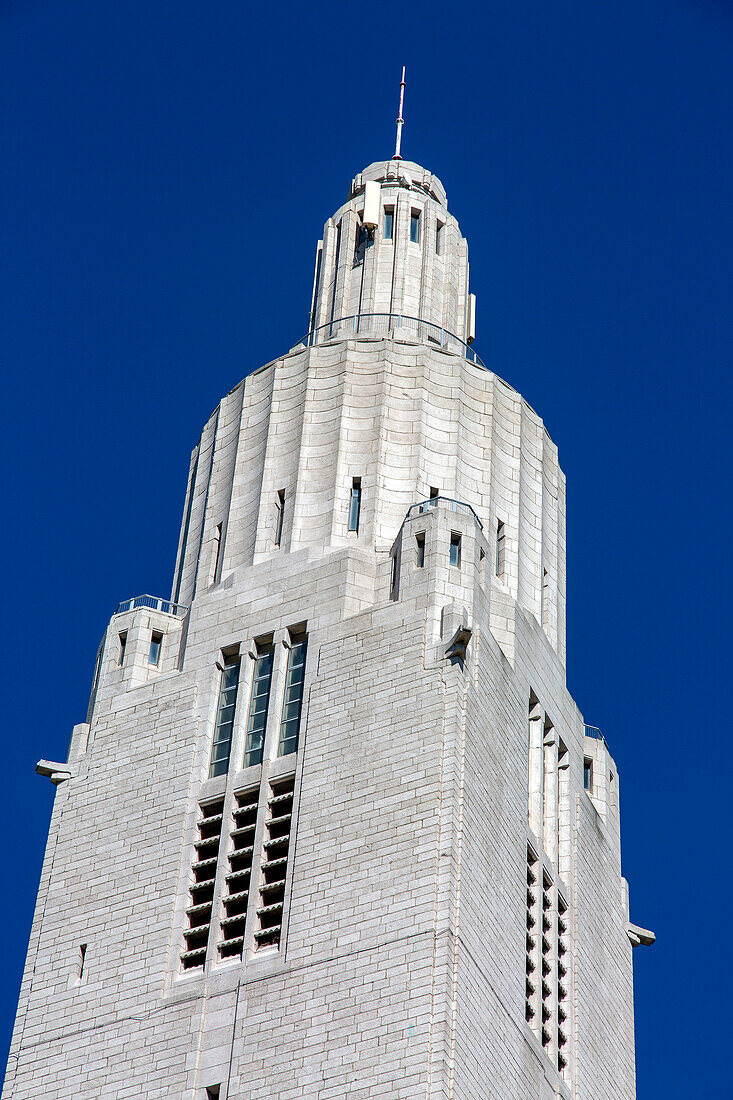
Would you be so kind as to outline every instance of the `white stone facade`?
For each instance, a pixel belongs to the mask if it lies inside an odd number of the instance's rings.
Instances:
[[[127,603],[113,616],[102,643],[88,720],[74,729],[68,762],[44,768],[58,786],[3,1099],[162,1098],[257,1100],[631,1100],[635,1096],[631,950],[651,935],[629,924],[627,894],[620,868],[618,773],[605,745],[585,724],[565,686],[565,485],[554,445],[533,409],[463,347],[468,322],[468,254],[439,182],[417,165],[374,164],[354,180],[348,203],[327,224],[313,302],[313,328],[353,314],[414,316],[450,333],[450,339],[397,323],[336,326],[250,375],[226,397],[206,425],[192,458],[171,602]],[[365,182],[379,181],[383,208],[395,210],[391,240],[380,223],[354,262]],[[410,212],[420,209],[421,237],[410,242]],[[224,699],[222,685],[234,665],[240,680]],[[228,751],[219,775],[212,766],[220,741]],[[307,654],[300,690],[296,654]],[[249,759],[260,735],[262,762]]]

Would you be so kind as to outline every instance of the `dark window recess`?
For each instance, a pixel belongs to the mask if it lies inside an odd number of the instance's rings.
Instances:
[[[442,238],[444,226],[442,222],[437,222],[436,228],[435,245],[435,250],[437,255],[440,255],[442,251]]]
[[[192,882],[189,888],[189,904],[185,912],[188,927],[184,931],[184,950],[181,956],[181,962],[184,970],[203,967],[205,963],[211,918],[224,804],[222,799],[199,806],[200,815],[197,826],[198,838],[194,843],[195,857],[192,868]]]
[[[215,1085],[206,1087],[206,1100],[219,1100],[220,1094],[220,1090],[221,1086],[219,1084]]]
[[[209,772],[209,778],[227,773],[230,756],[240,670],[240,659],[238,655],[226,657],[222,673],[216,722],[213,741],[211,762]]]
[[[84,943],[79,946],[78,967],[78,971],[77,975],[79,982],[83,978],[84,972],[87,949],[87,944]]]
[[[429,492],[429,499],[434,499],[439,497],[439,488],[430,485]]]
[[[278,491],[276,501],[275,528],[274,545],[279,548],[282,537],[285,505],[286,493],[284,489]]]
[[[385,207],[384,214],[384,220],[383,225],[384,227],[383,236],[385,240],[391,240],[393,237],[394,211],[394,207]]]
[[[356,477],[352,479],[352,486],[350,496],[348,520],[348,531],[358,533],[359,527],[362,487],[361,487],[361,477]]]
[[[288,658],[278,752],[279,757],[297,751],[304,689],[304,681],[307,646],[307,635],[301,634],[292,637]]]
[[[127,638],[127,632],[125,631],[118,635],[119,640],[118,661],[119,666],[123,665],[125,657]]]
[[[419,243],[420,239],[420,211],[414,209],[411,211],[410,226],[410,241],[413,243]]]
[[[221,936],[218,946],[220,957],[241,957],[243,949],[246,919],[251,882],[255,832],[257,816],[259,789],[254,788],[247,791],[236,793],[231,836],[231,846],[228,857],[229,870],[226,874],[223,895],[224,916],[221,921]]]
[[[586,791],[591,791],[593,786],[593,761],[589,758],[584,758],[583,786]]]
[[[252,689],[248,719],[245,752],[244,766],[249,767],[262,762],[270,694],[274,652],[272,644],[257,645],[257,653],[254,663]]]
[[[538,859],[528,846],[527,853],[526,930],[525,1018],[535,1031],[537,1030],[537,986],[538,982],[536,957],[538,940],[538,912]]]
[[[151,634],[151,639],[148,660],[148,664],[155,666],[159,664],[161,652],[163,636],[162,632],[153,631]]]
[[[460,568],[461,562],[461,535],[452,531],[451,537],[449,557],[450,565]]]
[[[212,566],[210,582],[215,584],[218,579],[222,542],[222,522],[216,525],[214,533],[214,544],[212,558]]]
[[[261,868],[261,876],[254,937],[256,948],[279,947],[281,936],[293,807],[294,775],[271,783],[265,825],[264,856]]]
[[[505,570],[505,524],[501,521],[497,521],[496,553],[495,558],[495,572],[497,577],[503,578]]]
[[[557,1067],[562,1075],[567,1069],[567,1010],[566,1006],[568,983],[568,974],[567,905],[558,893],[557,902]]]
[[[416,563],[418,568],[424,567],[425,561],[425,533],[416,535]]]

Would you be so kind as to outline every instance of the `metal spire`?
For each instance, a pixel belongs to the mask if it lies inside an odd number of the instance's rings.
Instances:
[[[402,127],[404,122],[403,115],[404,92],[405,86],[405,68],[403,65],[400,87],[400,93],[399,112],[397,120],[397,130],[395,151],[393,159],[398,160],[402,159],[400,150],[401,146]]]

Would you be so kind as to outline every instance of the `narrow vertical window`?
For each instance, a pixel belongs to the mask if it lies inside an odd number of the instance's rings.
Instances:
[[[125,656],[127,637],[127,630],[118,634],[119,641],[118,660],[117,662],[119,666],[122,666],[124,662]]]
[[[435,251],[437,255],[441,255],[442,251],[442,237],[444,226],[442,222],[437,222],[436,228],[435,245]]]
[[[240,670],[240,659],[237,655],[226,657],[222,673],[210,768],[209,777],[225,774],[228,769],[231,747]]]
[[[254,661],[253,680],[248,719],[245,749],[244,767],[249,767],[262,762],[271,684],[274,650],[272,644],[257,645],[257,654]]]
[[[275,530],[274,544],[277,548],[281,545],[286,493],[284,489],[278,491],[276,501]]]
[[[498,519],[497,524],[496,549],[495,558],[495,573],[498,578],[503,579],[505,571],[505,526],[503,522]]]
[[[278,756],[283,756],[297,751],[303,697],[307,639],[305,634],[291,636],[291,644],[288,656],[285,689],[281,722]]]
[[[416,536],[416,563],[418,568],[423,568],[425,563],[425,534],[421,533]]]
[[[548,572],[545,568],[543,571],[542,590],[542,609],[541,607],[542,623],[543,627],[547,629],[549,622],[549,581]]]
[[[148,664],[155,666],[159,666],[163,636],[162,632],[154,631],[151,634],[151,639],[148,658]]]
[[[385,207],[384,211],[383,236],[384,240],[391,240],[393,237],[394,211],[394,207]]]
[[[84,943],[79,945],[79,952],[77,964],[77,981],[81,982],[84,974],[85,962],[87,950],[87,944]]]
[[[586,791],[591,791],[593,786],[593,761],[589,758],[584,758],[583,786]]]
[[[450,565],[460,568],[461,562],[461,535],[452,531],[451,535],[450,550],[449,557]]]
[[[357,477],[352,479],[352,485],[350,497],[348,520],[348,531],[358,533],[359,526],[361,499],[361,478]]]
[[[419,243],[420,239],[420,211],[414,209],[411,211],[410,228],[410,241],[413,243]]]
[[[220,560],[222,539],[222,522],[216,525],[214,536],[214,543],[212,555],[212,564],[210,578],[210,583],[216,583],[218,576]]]
[[[396,550],[391,556],[390,594],[390,599],[397,599],[399,579],[399,559]]]

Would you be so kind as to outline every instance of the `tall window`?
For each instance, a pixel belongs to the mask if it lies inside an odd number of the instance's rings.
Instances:
[[[274,544],[276,547],[280,546],[282,537],[286,494],[284,489],[278,491],[276,502],[275,533]]]
[[[209,777],[225,774],[228,769],[231,747],[240,669],[240,659],[237,655],[226,657],[222,674],[213,743]]]
[[[361,478],[357,477],[352,479],[352,485],[350,499],[348,521],[348,531],[358,533],[361,501]]]
[[[461,538],[460,534],[453,532],[451,535],[450,550],[449,561],[452,566],[460,567],[461,561]]]
[[[549,579],[548,572],[545,568],[543,571],[542,590],[542,603],[541,608],[542,624],[546,631],[549,624]]]
[[[222,522],[216,525],[214,533],[214,544],[212,556],[212,565],[210,579],[210,583],[216,583],[219,569],[222,539]]]
[[[418,568],[424,567],[425,561],[425,533],[416,534],[416,563]]]
[[[505,570],[505,526],[503,522],[499,520],[497,524],[496,551],[495,560],[495,572],[497,577],[503,578]]]
[[[118,663],[119,667],[123,665],[125,657],[127,638],[127,631],[119,633],[118,638],[119,638]]]
[[[284,698],[279,741],[278,756],[284,756],[297,750],[303,696],[307,638],[304,633],[292,637],[288,657]]]
[[[159,665],[163,636],[162,632],[152,631],[148,659],[148,664],[155,666]]]
[[[444,226],[442,222],[437,222],[436,230],[435,243],[435,250],[437,255],[440,255],[442,251],[442,237]]]
[[[248,719],[244,762],[245,768],[262,762],[271,684],[274,650],[272,644],[257,645],[257,655],[254,662],[253,681]]]
[[[420,239],[420,211],[414,209],[411,211],[410,228],[410,241],[413,243],[419,243]]]
[[[591,791],[593,786],[593,762],[591,758],[584,758],[584,768],[583,783],[585,791]]]
[[[385,207],[384,211],[383,236],[385,240],[391,240],[393,237],[394,211],[394,207]]]

